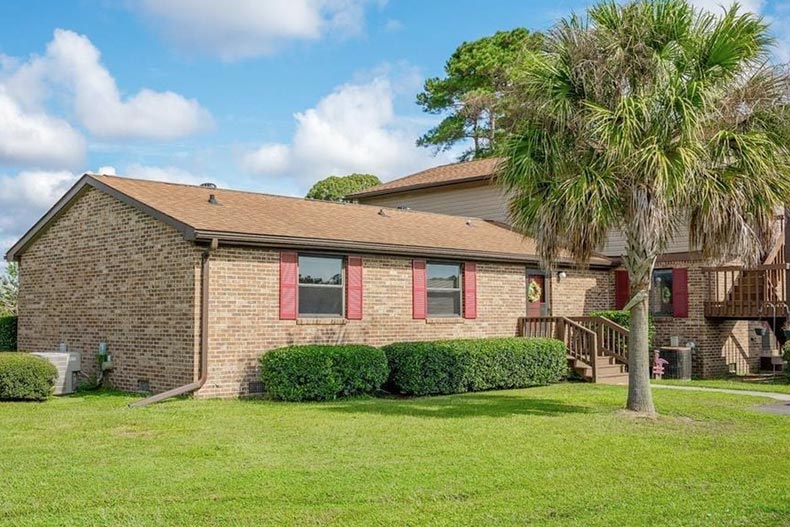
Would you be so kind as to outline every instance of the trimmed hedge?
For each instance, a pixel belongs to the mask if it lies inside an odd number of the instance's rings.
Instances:
[[[37,356],[26,353],[10,352],[12,353],[0,353],[0,400],[24,400],[41,401],[47,399],[51,394],[57,374],[56,367],[46,360]]]
[[[629,330],[631,317],[630,311],[616,310],[605,310],[592,312],[587,316],[600,317],[605,318]],[[655,337],[655,327],[653,315],[649,313],[648,320],[648,345],[652,347]]]
[[[361,345],[303,345],[284,347],[267,352],[260,358],[261,370],[260,377],[267,392],[275,399],[290,401],[327,400],[343,397],[375,393],[386,381],[389,373],[386,356],[383,351],[377,348]]]
[[[17,348],[17,317],[8,315],[9,316],[0,316],[0,351],[15,351]]]
[[[566,350],[563,342],[551,339],[488,338],[482,339],[395,343],[384,347],[390,368],[389,387],[396,392],[409,395],[447,394],[487,390],[520,388],[557,382],[568,376]]]

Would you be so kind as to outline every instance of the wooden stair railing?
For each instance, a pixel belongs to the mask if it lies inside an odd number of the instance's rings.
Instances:
[[[537,338],[537,337],[558,339],[565,343],[569,359],[577,371],[586,371],[585,376],[594,382],[605,381],[607,377],[611,381],[613,376],[624,375],[627,370],[629,330],[601,317],[560,317],[544,316],[542,317],[523,317],[519,319],[518,335],[526,337]]]
[[[628,362],[628,350],[629,330],[603,317],[570,317],[571,320],[576,322],[596,333],[599,347],[598,352],[603,355],[613,357],[617,362],[627,366]]]

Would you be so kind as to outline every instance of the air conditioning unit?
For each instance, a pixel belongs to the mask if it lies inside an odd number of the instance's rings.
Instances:
[[[58,373],[54,388],[54,394],[57,395],[69,394],[74,392],[78,383],[77,376],[81,369],[81,354],[78,352],[41,352],[32,354],[45,359],[52,363],[56,368]]]

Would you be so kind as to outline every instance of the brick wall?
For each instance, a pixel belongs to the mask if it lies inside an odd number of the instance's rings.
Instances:
[[[139,380],[146,380],[152,392],[160,392],[192,381],[196,375],[200,333],[200,249],[185,240],[176,230],[97,190],[89,189],[29,247],[21,259],[19,348],[26,351],[53,351],[64,341],[71,350],[83,352],[83,372],[96,375],[96,352],[100,342],[108,342],[116,368],[106,376],[110,385],[129,391],[137,390]],[[230,397],[249,392],[249,383],[257,380],[259,356],[265,351],[289,344],[316,343],[363,343],[378,345],[400,340],[510,336],[516,334],[517,319],[526,313],[526,280],[525,265],[478,263],[478,318],[412,320],[411,258],[363,254],[364,316],[361,321],[313,320],[279,321],[279,252],[263,249],[220,246],[211,258],[209,354],[208,384],[197,395]],[[611,276],[607,271],[569,270],[566,278],[558,282],[556,272],[551,278],[554,315],[578,315],[610,305],[612,294]]]
[[[412,320],[412,282],[411,259],[402,257],[363,255],[364,307],[363,320],[355,321],[324,320],[320,319],[288,321],[278,320],[279,252],[261,249],[221,247],[211,256],[210,287],[210,363],[208,381],[199,396],[233,396],[247,392],[249,382],[257,380],[259,356],[265,351],[290,344],[319,343],[362,343],[377,345],[404,340],[499,336],[515,335],[517,319],[526,312],[526,287],[525,268],[521,265],[478,263],[478,312],[475,320],[455,319]]]
[[[552,315],[557,316],[584,316],[594,311],[611,309],[614,304],[614,283],[613,274],[605,271],[586,269],[565,269],[566,277],[561,279],[558,276],[558,271],[553,273],[551,279],[551,295]]]
[[[192,381],[195,367],[194,357],[199,333],[199,289],[194,286],[199,280],[199,253],[174,229],[97,190],[89,189],[29,247],[21,259],[18,349],[31,352],[56,351],[60,342],[68,344],[70,350],[82,352],[82,370],[89,375],[96,375],[96,352],[100,342],[107,342],[116,368],[107,377],[110,384],[124,390],[136,391],[140,380],[147,380],[152,391],[157,392]]]
[[[693,356],[693,372],[695,376],[707,378],[725,375],[733,364],[738,374],[756,372],[759,367],[759,359],[763,341],[752,331],[756,323],[747,321],[734,321],[707,319],[704,315],[704,300],[707,285],[701,268],[707,264],[697,261],[668,261],[656,265],[657,269],[688,268],[688,302],[689,310],[687,318],[655,317],[656,337],[653,347],[670,346],[670,336],[679,336],[681,345],[690,340],[698,344]]]

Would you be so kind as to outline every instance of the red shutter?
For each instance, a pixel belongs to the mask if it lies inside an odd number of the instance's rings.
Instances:
[[[476,269],[476,263],[468,262],[464,264],[463,290],[464,294],[464,318],[469,319],[475,319],[477,315],[477,292]]]
[[[347,261],[346,272],[347,276],[346,293],[346,318],[350,320],[361,320],[363,317],[363,272],[362,257],[348,256]]]
[[[413,302],[413,319],[425,319],[427,310],[426,268],[426,262],[423,260],[413,260],[413,286],[412,290]]]
[[[673,312],[673,317],[684,318],[688,317],[688,268],[676,268],[672,270],[672,290]]]
[[[295,320],[297,316],[298,271],[298,257],[297,253],[287,252],[280,252],[280,320]]]
[[[615,273],[615,309],[622,310],[628,302],[630,298],[630,286],[628,272],[624,270],[617,270]]]

